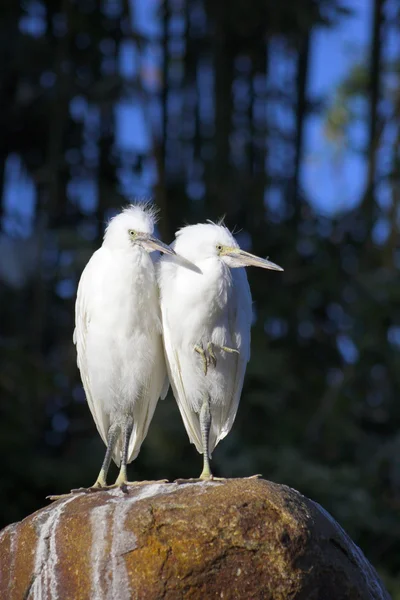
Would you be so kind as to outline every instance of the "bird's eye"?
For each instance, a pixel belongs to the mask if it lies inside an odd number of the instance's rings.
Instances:
[[[216,248],[218,252],[222,251],[222,246],[221,244],[218,244],[217,243]]]
[[[131,238],[135,238],[137,236],[137,232],[134,230],[129,230],[129,234]]]

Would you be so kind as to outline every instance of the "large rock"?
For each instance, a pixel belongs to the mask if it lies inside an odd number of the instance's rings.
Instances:
[[[0,535],[0,598],[5,600],[129,600],[229,599],[308,600],[385,599],[389,597],[372,566],[336,522],[318,505],[288,487],[253,478],[223,482],[184,484],[154,484],[132,487],[126,495],[119,490],[77,494],[61,500],[6,528]]]

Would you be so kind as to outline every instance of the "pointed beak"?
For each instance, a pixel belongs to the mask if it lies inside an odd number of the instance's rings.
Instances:
[[[202,273],[200,269],[193,263],[182,256],[177,254],[169,245],[165,244],[153,236],[149,234],[139,233],[137,237],[135,238],[135,242],[140,242],[147,251],[159,251],[167,255],[173,256],[172,260],[181,266],[186,268],[197,273]]]
[[[199,267],[181,255],[176,253],[174,257],[168,260],[173,262],[189,270],[199,274],[203,274],[203,273]]]
[[[175,251],[169,246],[165,244],[153,236],[149,234],[140,233],[135,239],[135,242],[140,242],[143,246],[145,248],[150,251],[159,251],[165,254],[176,255]]]
[[[243,265],[243,267],[250,266],[254,266],[266,269],[278,271],[283,271],[284,269],[278,265],[272,262],[267,259],[263,259],[245,251],[239,248],[227,248],[224,255],[234,258],[235,260]]]

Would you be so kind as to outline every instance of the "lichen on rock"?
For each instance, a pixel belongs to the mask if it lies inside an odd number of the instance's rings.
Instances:
[[[157,483],[131,487],[127,493],[117,490],[76,494],[60,500],[0,532],[0,598],[10,600],[160,600],[223,598],[227,599],[310,600],[388,600],[389,596],[373,568],[343,530],[323,508],[290,488],[263,480],[236,479],[223,482],[190,483],[182,485]]]

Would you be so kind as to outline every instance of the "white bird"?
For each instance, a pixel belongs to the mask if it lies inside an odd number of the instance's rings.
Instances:
[[[252,265],[272,270],[283,271],[278,265],[241,250],[233,236],[225,226],[209,222],[185,227],[177,232],[176,239],[172,245],[176,253],[194,263],[198,269],[197,273],[193,270],[179,269],[175,257],[164,256],[159,263],[159,278],[164,346],[170,382],[190,440],[203,455],[203,470],[199,479],[213,479],[209,461],[214,448],[229,432],[233,424],[238,407],[247,363],[250,357],[250,332],[252,316],[252,301],[246,273],[243,267]]]
[[[78,288],[76,304],[76,325],[73,338],[77,348],[77,361],[88,403],[99,433],[108,448],[98,477],[93,487],[102,488],[106,486],[106,478],[112,457],[120,470],[115,486],[127,484],[127,464],[137,456],[148,429],[159,398],[165,396],[168,389],[168,381],[162,343],[162,331],[159,304],[159,296],[155,269],[150,253],[156,250],[173,255],[173,250],[153,236],[156,212],[149,203],[130,205],[108,223],[101,248],[94,253],[83,271]]]

